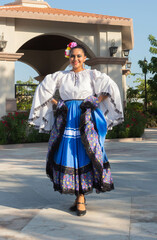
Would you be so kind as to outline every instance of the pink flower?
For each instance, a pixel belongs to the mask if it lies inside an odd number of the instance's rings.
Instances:
[[[77,47],[77,43],[75,42],[71,42],[71,44],[70,42],[68,46],[71,48],[75,47],[76,45]]]

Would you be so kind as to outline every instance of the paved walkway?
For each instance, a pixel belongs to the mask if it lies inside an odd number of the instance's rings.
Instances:
[[[83,217],[78,217],[74,214],[67,210],[74,200],[74,196],[62,195],[52,190],[52,184],[45,175],[45,158],[47,150],[47,144],[32,144],[18,145],[1,147],[0,152],[0,240],[83,240],[87,239],[94,240],[150,240],[157,239],[157,129],[147,129],[145,133],[143,141],[123,142],[106,142],[107,153],[110,160],[115,186],[115,190],[111,192],[103,194],[98,194],[94,193],[87,196],[87,214]]]

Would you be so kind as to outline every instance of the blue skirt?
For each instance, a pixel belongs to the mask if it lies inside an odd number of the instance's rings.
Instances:
[[[105,138],[107,130],[107,126],[106,121],[103,114],[100,109],[96,109],[92,111],[92,120],[94,124],[98,134],[99,142],[101,147],[101,151],[103,162],[101,163],[102,167],[102,175],[101,177],[89,156],[86,150],[86,148],[82,142],[80,130],[80,124],[81,110],[80,106],[82,102],[81,100],[70,100],[65,102],[68,109],[66,119],[66,125],[59,144],[57,149],[55,150],[52,161],[53,162],[51,170],[49,175],[54,185],[54,189],[62,193],[69,193],[77,195],[83,193],[83,194],[91,192],[93,188],[96,188],[96,192],[102,192],[109,191],[114,189],[113,181],[111,175],[109,163],[105,152],[104,145]],[[92,132],[91,137],[92,139]]]

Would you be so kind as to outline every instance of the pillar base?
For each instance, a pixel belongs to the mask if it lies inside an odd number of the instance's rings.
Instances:
[[[17,110],[16,98],[7,98],[6,101],[6,113],[12,112],[16,112]]]

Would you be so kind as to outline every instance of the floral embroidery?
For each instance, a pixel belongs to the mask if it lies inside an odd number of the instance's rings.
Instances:
[[[86,99],[81,103],[80,107],[82,111],[80,122],[80,130],[82,143],[84,144],[87,153],[91,161],[91,163],[86,166],[77,169],[56,164],[53,158],[55,150],[58,148],[60,141],[65,129],[65,125],[64,123],[66,118],[67,110],[64,102],[62,100],[58,103],[56,115],[57,115],[55,123],[52,130],[49,142],[47,160],[47,165],[46,170],[48,175],[53,182],[54,186],[54,189],[62,193],[70,193],[77,194],[90,192],[94,188],[96,188],[97,192],[102,192],[109,191],[114,189],[113,180],[111,176],[110,167],[108,162],[103,163],[103,156],[101,146],[99,142],[99,137],[93,121],[92,120],[92,111],[98,107],[98,98],[91,96]]]

